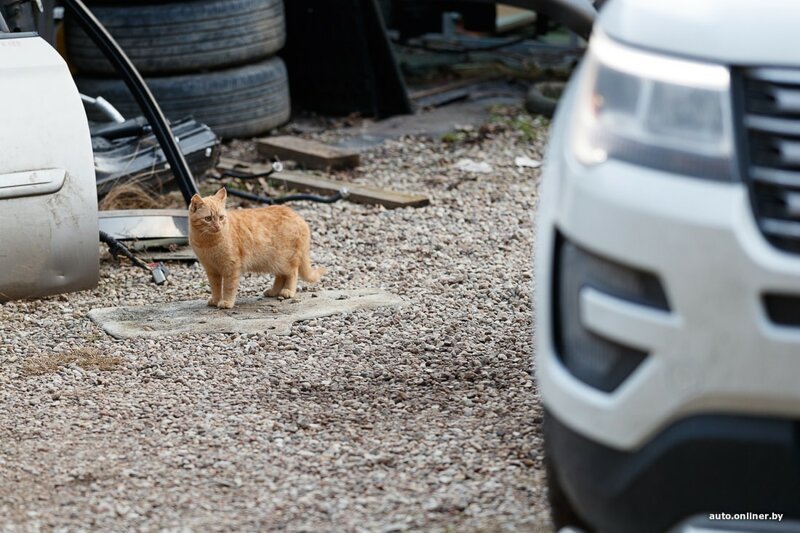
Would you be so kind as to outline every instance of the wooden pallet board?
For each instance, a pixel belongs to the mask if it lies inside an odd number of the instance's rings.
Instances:
[[[325,194],[332,194],[344,188],[348,190],[347,200],[358,203],[382,205],[390,209],[404,207],[422,207],[430,204],[430,199],[422,194],[408,193],[388,190],[300,173],[283,171],[274,173],[268,178],[272,181],[283,184],[293,189]],[[246,163],[230,158],[221,158],[218,167],[221,171],[232,170],[254,174],[267,172],[272,168],[267,165],[251,163]]]
[[[342,169],[358,167],[360,160],[359,152],[331,146],[320,142],[292,136],[276,136],[256,140],[257,153],[268,159],[276,156],[280,159],[296,161],[299,165],[305,168],[326,170],[331,169]]]

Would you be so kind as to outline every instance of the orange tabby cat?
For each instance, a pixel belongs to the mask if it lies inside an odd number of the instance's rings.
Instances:
[[[266,296],[290,298],[295,295],[298,276],[308,283],[316,283],[325,272],[325,267],[312,268],[310,260],[310,230],[304,219],[288,207],[280,206],[234,210],[229,213],[225,209],[226,191],[223,187],[215,195],[202,198],[197,194],[192,197],[189,209],[189,241],[200,262],[206,271],[212,294],[207,305],[228,309],[234,306],[240,278],[244,272],[270,273],[275,275],[274,285],[265,292]]]

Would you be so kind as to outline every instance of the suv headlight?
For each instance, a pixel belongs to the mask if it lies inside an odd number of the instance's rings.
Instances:
[[[584,66],[583,78],[578,88],[578,101],[573,140],[573,149],[579,161],[587,165],[597,164],[611,158],[676,173],[717,180],[731,181],[735,173],[729,70],[724,66],[668,57],[627,47],[596,31],[592,38]]]

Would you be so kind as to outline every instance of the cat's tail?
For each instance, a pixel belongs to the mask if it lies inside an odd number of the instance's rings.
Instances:
[[[307,255],[301,264],[299,271],[300,278],[309,283],[316,283],[327,272],[326,268],[322,266],[315,268],[313,268],[311,264],[310,259]]]

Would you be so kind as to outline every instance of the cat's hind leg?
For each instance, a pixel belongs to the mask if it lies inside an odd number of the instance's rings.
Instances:
[[[279,296],[285,298],[291,298],[295,296],[298,277],[298,269],[296,268],[290,273],[285,275],[286,280],[282,290],[280,291]]]
[[[278,274],[276,274],[274,282],[271,288],[265,291],[264,295],[270,297],[274,297],[278,296],[281,292],[285,284],[286,280],[286,276]]]
[[[222,298],[217,305],[218,308],[225,309],[229,309],[234,307],[235,302],[241,275],[240,271],[235,271],[227,274],[223,274],[223,283]]]
[[[217,306],[217,305],[221,298],[222,286],[222,278],[220,274],[212,273],[207,271],[207,276],[209,283],[211,291],[211,297],[207,302],[209,306]]]

